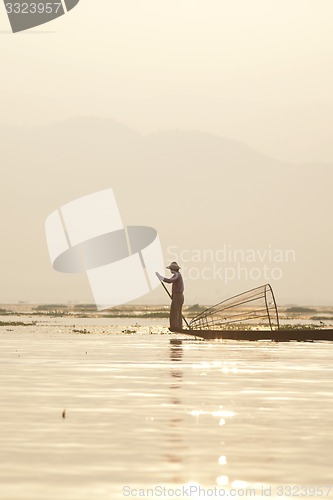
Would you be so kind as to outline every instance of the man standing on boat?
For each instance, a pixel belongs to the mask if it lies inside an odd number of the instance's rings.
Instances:
[[[157,277],[162,281],[168,283],[172,283],[172,292],[171,297],[172,299],[170,311],[170,329],[173,331],[182,329],[182,308],[184,301],[184,287],[182,275],[179,273],[180,268],[176,262],[173,262],[166,268],[171,270],[172,276],[169,278],[161,276],[157,271],[156,273]]]

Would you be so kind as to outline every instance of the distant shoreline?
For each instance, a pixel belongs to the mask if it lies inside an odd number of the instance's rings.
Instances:
[[[0,317],[4,321],[7,316],[28,316],[31,318],[44,316],[49,317],[90,318],[108,318],[161,319],[165,319],[169,318],[169,305],[126,305],[101,311],[97,311],[95,304],[34,304],[18,303],[20,304],[0,304]],[[280,318],[286,320],[294,320],[299,319],[304,320],[333,321],[333,306],[294,306],[282,306],[278,308]],[[195,304],[186,306],[183,309],[184,317],[191,318],[210,306]]]

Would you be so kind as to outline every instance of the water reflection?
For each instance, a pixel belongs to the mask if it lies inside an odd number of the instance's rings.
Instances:
[[[183,345],[182,340],[176,339],[170,339],[170,360],[173,362],[181,362],[183,359]],[[170,388],[176,389],[180,388],[183,375],[182,369],[172,367],[170,371],[171,376],[175,378],[178,381],[171,384]],[[174,403],[177,404],[179,403]]]
[[[228,452],[228,448],[233,431],[229,428],[228,424],[232,418],[236,416],[236,412],[232,411],[229,406],[232,401],[229,391],[225,392],[221,391],[221,387],[226,387],[229,383],[231,377],[234,379],[240,375],[236,361],[232,361],[222,358],[209,359],[204,355],[201,359],[192,364],[192,368],[200,377],[204,375],[208,377],[213,382],[208,393],[197,391],[203,395],[197,402],[197,407],[187,413],[195,419],[197,431],[201,435],[196,437],[197,441],[202,442],[202,446],[195,452],[205,455],[205,465],[215,472],[214,480],[216,485],[227,489],[230,488],[232,483],[229,475],[231,470],[230,459]],[[207,398],[211,401],[211,405],[206,404]],[[232,458],[231,462],[235,462]]]
[[[215,480],[217,485],[229,486],[229,478],[227,474],[228,462],[225,446],[225,441],[220,441],[222,434],[221,426],[225,425],[229,418],[235,416],[235,412],[228,410],[221,404],[217,407],[207,408],[201,405],[205,403],[204,393],[198,400],[199,408],[188,412],[184,399],[187,387],[184,383],[184,345],[184,341],[177,339],[171,339],[169,345],[169,355],[171,363],[170,370],[170,393],[171,405],[168,432],[169,451],[166,455],[166,459],[172,466],[171,481],[180,484],[189,480],[188,469],[190,464],[195,478],[202,465],[199,457],[205,455],[206,466],[210,463],[211,470],[215,469],[217,473]],[[222,361],[211,361],[206,363],[202,362],[190,365],[196,372],[196,368],[208,370],[213,369],[220,381],[229,375],[229,370],[225,371],[222,369],[224,364]],[[223,403],[223,401],[217,392],[213,397],[217,403]],[[193,426],[188,420],[189,415],[196,418],[197,424]],[[189,424],[192,432],[191,442],[188,439]],[[208,441],[211,453],[207,454],[207,445]],[[211,431],[204,433],[205,428],[207,432],[207,424]],[[237,374],[237,370],[232,370],[233,374]],[[225,438],[226,431],[222,430]],[[209,420],[213,417],[213,423]],[[215,432],[212,427],[216,427]],[[216,465],[220,470],[216,469]]]
[[[165,454],[166,458],[174,470],[171,477],[171,481],[177,483],[181,483],[185,480],[182,475],[183,463],[183,459],[185,451],[188,447],[184,442],[183,430],[185,426],[184,421],[185,416],[182,407],[181,392],[183,376],[183,369],[175,364],[183,361],[183,344],[181,340],[177,339],[170,339],[170,359],[172,363],[170,370],[170,374],[171,378],[170,383],[170,396],[171,404],[175,406],[170,408],[170,417],[168,428],[167,438],[170,445],[168,449],[173,451]]]

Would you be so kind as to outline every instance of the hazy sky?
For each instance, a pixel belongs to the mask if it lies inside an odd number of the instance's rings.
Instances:
[[[148,132],[160,129],[196,129],[240,140],[277,158],[295,161],[333,161],[333,142],[330,137],[333,125],[333,2],[328,0],[125,0],[81,0],[78,6],[67,15],[29,32],[13,35],[8,33],[9,25],[4,9],[0,11],[1,77],[1,121],[17,124],[47,123],[55,119],[87,114],[109,117],[125,123],[139,131]]]
[[[333,0],[120,0],[82,0],[74,10],[49,24],[13,36],[4,8],[0,9],[1,105],[0,125],[5,143],[0,152],[2,175],[0,202],[2,206],[1,232],[3,239],[1,254],[2,300],[59,300],[66,280],[65,299],[91,300],[84,278],[54,276],[45,247],[44,222],[47,215],[62,204],[95,190],[113,187],[129,224],[149,224],[159,229],[167,260],[173,256],[166,250],[174,245],[179,249],[220,249],[229,244],[236,248],[254,248],[264,251],[269,248],[296,249],[297,264],[285,263],[286,278],[277,283],[279,296],[288,301],[330,303],[332,276],[331,196],[332,171],[328,169],[288,170],[288,162],[333,163]],[[69,135],[62,134],[55,122],[81,116],[102,117],[122,123],[144,135],[164,130],[200,131],[239,141],[234,144],[191,134],[160,135],[142,138],[125,129],[121,131],[100,123],[79,121],[63,127]],[[204,302],[220,299],[221,287],[214,283],[197,281],[187,287],[189,300]],[[165,196],[170,185],[170,171],[180,179],[180,198],[184,195],[179,226],[175,227],[169,220],[172,199]],[[88,146],[90,130],[103,135],[103,148],[93,142]],[[130,169],[142,171],[127,188]],[[213,182],[200,188],[204,172],[212,176]],[[256,156],[255,150],[270,156]],[[32,129],[30,136],[22,126]],[[55,151],[52,135],[58,143]],[[236,282],[231,291],[239,291]],[[158,301],[162,295],[151,298]]]

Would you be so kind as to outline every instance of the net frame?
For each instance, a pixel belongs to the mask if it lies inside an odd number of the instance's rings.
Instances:
[[[260,324],[269,327],[271,331],[280,328],[278,311],[273,291],[270,284],[265,284],[234,296],[224,300],[213,306],[206,309],[194,317],[189,324],[191,330],[211,330],[234,329],[252,329]]]

